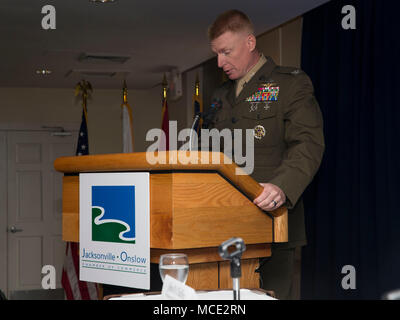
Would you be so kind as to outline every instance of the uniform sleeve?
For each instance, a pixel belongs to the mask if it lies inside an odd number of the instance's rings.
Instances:
[[[273,178],[269,182],[280,187],[287,197],[286,205],[289,209],[293,208],[309,183],[311,182],[320,165],[325,147],[323,133],[323,124],[322,115],[318,104],[315,98],[312,84],[308,76],[304,72],[293,76],[294,81],[287,96],[283,96],[284,102],[284,114],[285,142],[287,147],[284,153],[283,160],[275,172]]]

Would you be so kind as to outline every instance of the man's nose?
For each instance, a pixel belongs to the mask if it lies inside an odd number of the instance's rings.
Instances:
[[[218,57],[218,67],[221,68],[222,68],[225,63],[225,59],[224,59],[223,55],[219,54]]]

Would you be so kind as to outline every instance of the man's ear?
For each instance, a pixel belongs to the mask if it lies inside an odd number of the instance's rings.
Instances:
[[[256,47],[256,39],[254,35],[253,34],[249,34],[247,38],[247,45],[249,49],[250,52],[254,51]]]

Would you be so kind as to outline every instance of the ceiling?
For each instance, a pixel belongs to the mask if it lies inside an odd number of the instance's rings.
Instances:
[[[163,73],[175,68],[182,72],[202,63],[213,56],[208,46],[207,29],[219,13],[234,8],[245,11],[253,21],[257,36],[328,1],[326,0],[281,0],[277,1],[243,0],[210,0],[192,1],[188,0],[150,1],[117,0],[113,3],[93,3],[87,0],[0,0],[0,36],[1,42],[0,59],[0,87],[73,88],[77,82],[83,78],[90,81],[95,88],[121,88],[122,79],[126,79],[129,89],[147,89],[161,83]],[[56,8],[56,30],[43,30],[41,23],[45,14],[41,13],[42,7],[49,4]],[[38,75],[35,71],[40,69],[50,69],[51,75]],[[111,61],[97,58],[100,56],[115,56]],[[97,56],[91,59],[81,59],[86,55]],[[119,61],[121,57],[129,57],[126,62]],[[98,75],[87,75],[89,71]]]

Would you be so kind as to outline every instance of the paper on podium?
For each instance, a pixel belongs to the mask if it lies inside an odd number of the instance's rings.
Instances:
[[[197,299],[197,295],[195,290],[189,286],[188,286],[172,277],[168,275],[166,275],[164,279],[163,284],[161,295],[166,299],[171,300],[195,300]]]

